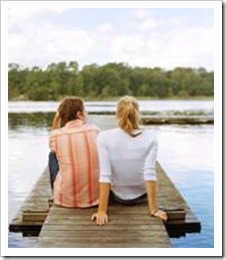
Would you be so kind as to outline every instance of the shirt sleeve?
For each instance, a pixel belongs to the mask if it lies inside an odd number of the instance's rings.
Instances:
[[[155,138],[152,143],[150,147],[150,149],[147,156],[145,160],[144,169],[144,179],[145,181],[150,180],[156,180],[156,163],[157,157],[158,143],[157,138]]]
[[[98,136],[97,141],[97,145],[99,161],[100,173],[99,182],[104,183],[111,183],[111,170],[109,152],[107,146],[105,142],[104,136],[100,133]]]

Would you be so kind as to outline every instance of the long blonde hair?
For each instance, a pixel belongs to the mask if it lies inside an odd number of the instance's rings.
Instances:
[[[130,96],[124,96],[119,100],[117,104],[116,113],[118,120],[118,125],[127,133],[131,135],[133,130],[140,129],[139,124],[140,119],[139,112],[139,106],[138,102],[134,97]]]

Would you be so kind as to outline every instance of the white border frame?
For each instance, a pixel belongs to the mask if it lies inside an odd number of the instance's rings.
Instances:
[[[7,141],[8,129],[8,117],[6,113],[8,105],[8,89],[6,88],[8,71],[7,36],[8,8],[13,7],[21,8],[22,7],[34,8],[39,7],[52,7],[54,2],[54,7],[72,8],[189,8],[214,8],[214,66],[214,112],[215,116],[214,121],[214,190],[214,248],[185,248],[155,249],[151,248],[143,249],[136,248],[126,249],[102,249],[92,248],[88,249],[84,248],[61,249],[57,248],[53,249],[49,248],[8,248],[8,217],[5,213],[9,210],[2,208],[1,223],[1,255],[6,256],[222,256],[222,176],[222,85],[222,1],[5,1],[1,1],[1,66],[1,131],[1,201],[1,206],[5,204],[6,198],[8,202],[8,178],[7,174],[8,170],[8,161],[5,157],[8,153],[8,145]]]

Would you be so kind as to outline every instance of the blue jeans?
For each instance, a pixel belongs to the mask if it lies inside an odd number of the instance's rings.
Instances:
[[[132,205],[139,204],[145,202],[147,202],[147,195],[146,193],[137,198],[129,200],[125,200],[120,198],[115,194],[114,194],[112,190],[110,190],[109,198],[109,202],[112,203],[116,202],[121,204],[128,205]]]
[[[56,156],[55,152],[50,152],[49,155],[48,164],[50,177],[50,181],[52,192],[54,187],[54,185],[53,184],[55,180],[59,170],[59,166],[57,157]]]

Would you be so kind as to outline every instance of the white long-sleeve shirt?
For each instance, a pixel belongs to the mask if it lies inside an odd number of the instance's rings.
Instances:
[[[150,180],[156,180],[156,161],[158,144],[156,136],[149,130],[144,130],[140,135],[133,137],[129,135],[120,128],[104,131],[99,134],[97,139],[97,143],[100,168],[100,175],[99,182],[104,183],[111,183],[111,190],[120,198],[126,200],[134,199],[146,193],[145,185],[145,181]]]

